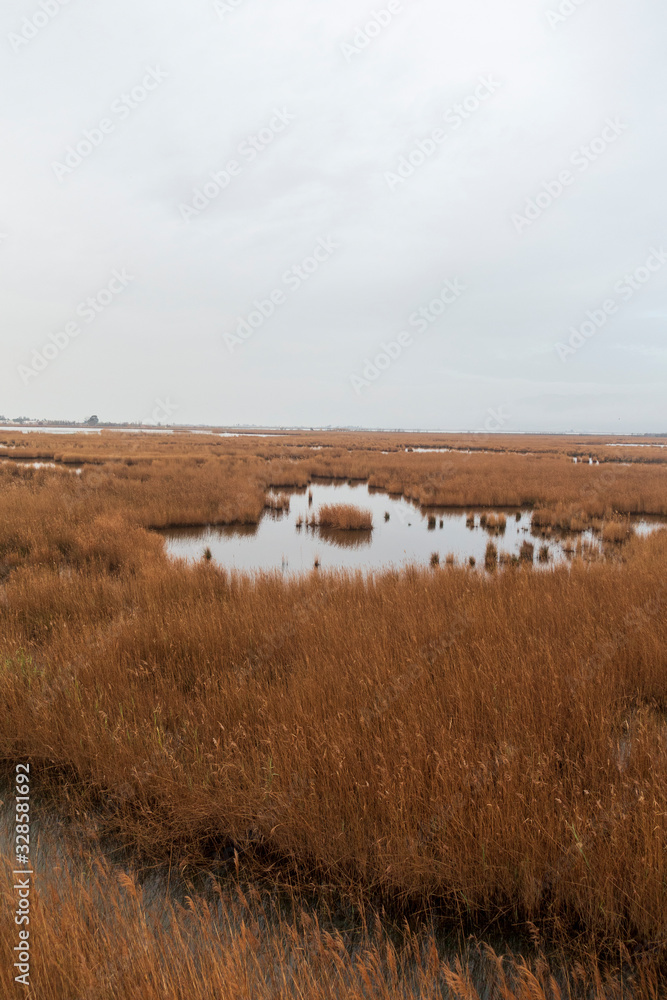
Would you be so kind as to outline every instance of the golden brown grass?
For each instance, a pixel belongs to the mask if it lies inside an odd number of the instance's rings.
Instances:
[[[521,543],[519,558],[522,561],[529,563],[533,563],[534,559],[534,545],[526,540]]]
[[[368,913],[355,933],[299,905],[281,905],[254,887],[210,878],[205,891],[180,878],[176,870],[146,880],[129,868],[110,864],[102,853],[41,837],[39,853],[51,861],[37,878],[31,906],[31,987],[19,989],[32,1000],[276,1000],[465,1000],[497,997],[506,1000],[559,1000],[564,997],[591,1000],[618,1000],[635,997],[659,998],[659,968],[648,956],[631,957],[624,948],[606,968],[592,955],[569,969],[562,955],[547,958],[537,950],[530,958],[497,953],[488,945],[466,944],[445,946],[433,931],[416,932],[407,925],[392,932]],[[5,863],[0,872],[0,953],[0,992],[4,998],[18,994],[9,958],[18,938],[11,916],[15,904],[14,879]]]
[[[265,508],[275,511],[289,512],[291,499],[289,494],[282,493],[280,494],[269,494],[265,499]]]
[[[532,524],[535,533],[546,535],[552,530],[568,533],[580,533],[591,530],[602,535],[603,541],[614,543],[626,542],[633,535],[634,529],[628,518],[620,518],[610,509],[606,509],[601,516],[597,517],[573,505],[558,505],[552,508],[539,508],[533,511]]]
[[[574,504],[590,516],[600,516],[607,507],[622,513],[667,513],[667,447],[621,449],[609,445],[614,439],[511,436],[426,435],[299,432],[262,438],[245,435],[228,438],[178,433],[169,436],[104,433],[85,437],[29,434],[8,431],[0,441],[8,458],[37,457],[58,462],[120,465],[127,463],[172,462],[233,463],[248,481],[255,474],[265,487],[306,487],[312,476],[365,479],[376,485],[426,504],[453,506],[505,506]],[[406,447],[450,447],[448,454],[407,452]],[[573,464],[572,454],[593,455],[601,464]]]
[[[372,583],[355,578],[318,576],[290,584],[275,579],[233,580],[213,566],[173,567],[160,561],[112,575],[88,568],[16,570],[5,584],[3,605],[0,746],[3,760],[31,759],[38,781],[48,785],[62,775],[88,806],[101,806],[107,827],[154,858],[205,856],[215,845],[238,844],[250,865],[281,862],[285,873],[411,907],[436,899],[451,918],[496,922],[503,916],[584,927],[601,940],[621,938],[656,943],[667,932],[664,845],[667,804],[667,749],[662,711],[667,702],[663,571],[667,540],[660,534],[639,545],[623,570],[607,565],[485,581],[462,570],[392,574]],[[619,747],[629,742],[633,752],[622,760]]]
[[[629,540],[618,563],[574,564],[541,573],[519,571],[484,577],[461,567],[442,572],[412,569],[370,577],[316,573],[297,579],[231,576],[211,563],[171,564],[151,526],[259,520],[275,471],[265,459],[230,452],[213,457],[137,458],[85,469],[80,477],[61,470],[0,469],[0,756],[4,770],[30,760],[39,793],[52,796],[55,808],[94,814],[101,833],[113,834],[148,863],[200,864],[235,847],[244,876],[274,887],[292,884],[330,901],[349,897],[401,917],[433,908],[447,924],[466,930],[521,929],[532,921],[546,940],[609,955],[622,946],[664,962],[667,944],[667,697],[666,532]],[[467,469],[550,462],[564,471],[580,468],[556,456],[502,455],[453,456]],[[629,471],[645,480],[643,494],[628,495],[627,507],[666,506],[662,467],[643,465]],[[421,474],[436,458],[414,454],[398,456],[422,493],[460,488]],[[186,979],[166,997],[188,995],[185,949],[172,960]],[[326,456],[345,475],[354,455]],[[300,462],[310,477],[323,458],[311,455]],[[615,486],[608,483],[599,515],[604,518]],[[322,979],[322,996],[350,995],[337,992]],[[536,499],[550,503],[555,481]],[[598,475],[598,466],[580,466],[585,477]],[[80,937],[92,946],[82,917]]]
[[[596,518],[579,504],[558,504],[549,508],[539,507],[532,512],[532,523],[535,528],[549,528],[565,532],[577,533],[587,531],[595,524]],[[607,509],[604,514],[611,516],[611,511]]]
[[[332,504],[328,505],[322,505],[312,519],[311,525],[334,530],[371,530],[373,526],[372,513],[368,510],[362,509],[353,505],[341,504]]]
[[[602,538],[605,543],[619,544],[627,541],[633,535],[633,526],[626,520],[610,520],[603,525],[602,532]]]
[[[480,521],[480,525],[492,534],[502,534],[506,531],[507,519],[505,513],[495,513],[482,514]]]

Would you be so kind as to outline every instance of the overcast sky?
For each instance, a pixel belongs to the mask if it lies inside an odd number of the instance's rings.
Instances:
[[[220,424],[341,425],[513,431],[667,431],[667,303],[666,149],[667,11],[658,0],[390,0],[187,0],[41,0],[4,0],[0,16],[3,151],[0,184],[0,271],[2,278],[0,414],[49,418]]]

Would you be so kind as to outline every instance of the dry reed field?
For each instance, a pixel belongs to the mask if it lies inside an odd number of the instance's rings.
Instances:
[[[24,467],[12,456],[0,465],[0,755],[6,780],[18,761],[29,762],[39,809],[84,831],[77,863],[44,877],[35,911],[41,941],[30,994],[36,998],[227,997],[660,997],[667,968],[667,532],[634,536],[630,514],[667,515],[667,469],[662,448],[621,448],[580,439],[343,434],[224,438],[207,435],[100,435],[94,440],[63,440],[55,435],[5,435],[2,453],[57,463],[57,469]],[[598,530],[615,557],[586,562],[581,541],[569,565],[533,570],[533,552],[502,566],[495,543],[506,527],[506,515],[487,511],[487,568],[441,564],[375,573],[235,574],[205,559],[192,565],[168,559],[157,527],[252,524],[289,506],[288,490],[321,478],[363,480],[424,506],[533,507],[533,525],[543,532]],[[162,897],[157,912],[142,887],[151,870],[213,880],[214,889]],[[440,942],[449,933],[480,940],[471,978]],[[502,962],[487,948],[493,934],[537,949]],[[360,527],[358,510],[315,511],[337,529]],[[119,844],[136,874],[119,873],[104,848]],[[0,938],[7,949],[12,931],[5,905],[0,918]],[[339,929],[353,912],[356,938]],[[452,447],[444,453],[409,452],[416,447]],[[572,462],[576,449],[596,462]],[[55,851],[45,833],[40,851]],[[12,896],[5,870],[1,891]]]

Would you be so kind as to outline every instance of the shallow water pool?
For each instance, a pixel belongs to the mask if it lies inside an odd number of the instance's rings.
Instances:
[[[448,557],[459,564],[469,564],[471,557],[477,567],[483,567],[487,545],[492,540],[500,555],[519,556],[523,542],[534,545],[533,561],[536,567],[546,567],[568,560],[567,539],[554,537],[545,539],[531,535],[532,510],[505,509],[493,511],[477,509],[421,508],[409,501],[359,483],[314,482],[309,489],[274,491],[268,496],[289,495],[289,510],[285,512],[266,510],[258,525],[168,529],[162,532],[171,557],[200,560],[208,547],[215,562],[227,568],[248,571],[276,570],[289,574],[311,571],[317,562],[322,570],[336,569],[378,571],[414,564],[430,565],[435,553],[441,565],[445,565]],[[372,511],[373,530],[326,530],[306,526],[306,521],[324,504],[349,504]],[[505,514],[506,528],[501,534],[482,526],[482,517]],[[599,539],[590,531],[576,538],[592,547],[600,547]],[[636,531],[646,533],[660,525],[647,520],[635,522]],[[546,544],[550,556],[544,563],[538,560],[539,549]]]

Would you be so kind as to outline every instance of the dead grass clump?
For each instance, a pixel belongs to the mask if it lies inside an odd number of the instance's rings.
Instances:
[[[603,560],[603,554],[598,544],[594,541],[590,541],[586,538],[577,540],[576,551],[577,556],[585,562],[596,562]]]
[[[492,571],[496,568],[498,561],[498,550],[496,546],[493,542],[489,541],[486,547],[485,556],[485,567],[488,571]]]
[[[602,529],[602,539],[604,543],[617,544],[621,544],[629,540],[635,532],[628,520],[611,520],[605,522]]]
[[[507,521],[506,515],[502,513],[497,514],[491,513],[485,516],[485,520],[483,526],[489,533],[498,535],[502,534],[506,531]]]
[[[557,505],[553,508],[539,508],[534,511],[532,517],[533,528],[548,528],[564,532],[581,533],[591,528],[591,516],[580,508],[563,505]]]
[[[373,526],[371,511],[351,505],[342,504],[322,505],[310,523],[322,528],[337,530],[371,530]]]
[[[534,545],[526,540],[524,540],[521,545],[519,555],[519,557],[522,562],[533,563],[534,559]]]
[[[515,568],[521,565],[521,561],[519,556],[515,554],[507,552],[500,552],[498,559],[498,565],[504,568]]]
[[[284,512],[288,512],[290,508],[290,503],[291,499],[289,494],[281,493],[283,494],[268,494],[265,500],[265,508],[275,511]]]

